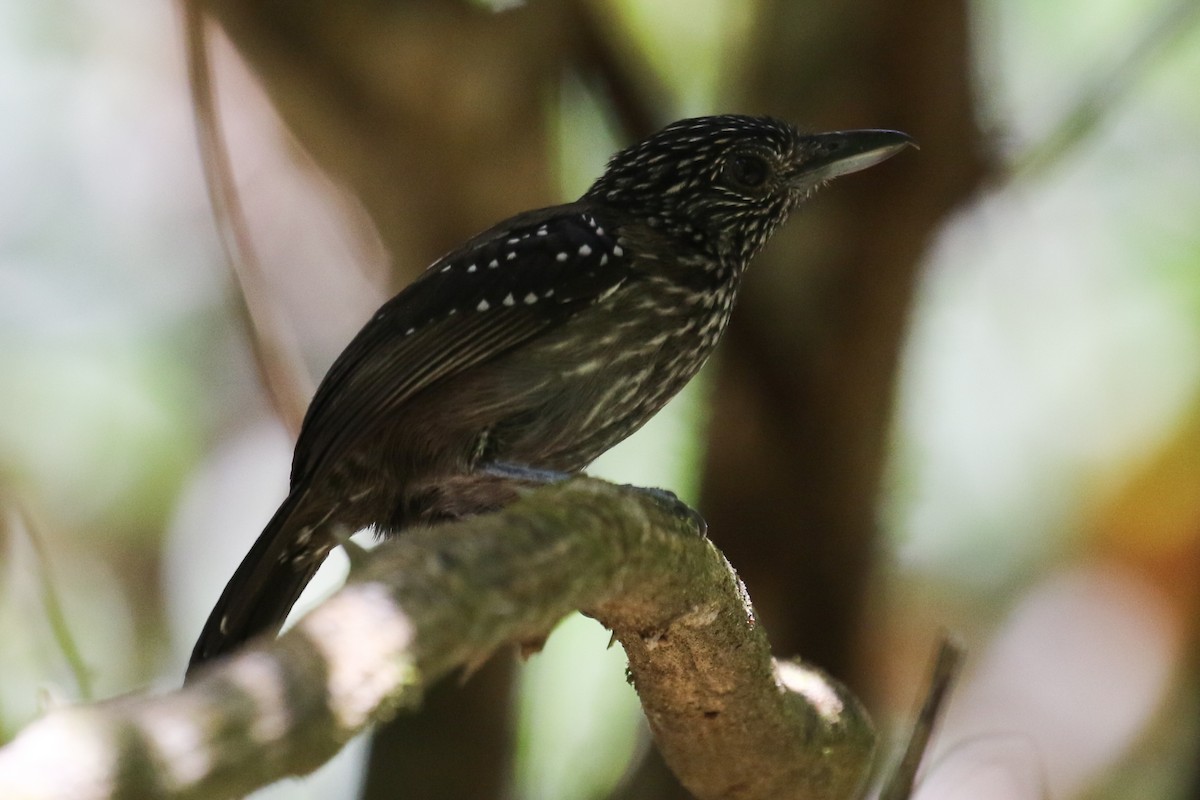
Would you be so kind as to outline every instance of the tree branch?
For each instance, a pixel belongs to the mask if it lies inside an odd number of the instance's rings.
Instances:
[[[1121,105],[1137,85],[1182,41],[1192,34],[1200,20],[1200,6],[1191,0],[1166,0],[1160,7],[1149,12],[1144,23],[1135,30],[1123,46],[1126,50],[1107,64],[1100,64],[1085,73],[1089,78],[1049,132],[1018,154],[1001,177],[1009,180],[1045,175],[1047,170],[1087,140]]]
[[[661,750],[686,786],[699,798],[848,798],[856,796],[869,769],[875,736],[859,705],[841,687],[810,668],[774,662],[743,588],[721,553],[669,504],[653,494],[581,478],[532,493],[503,513],[407,534],[356,559],[348,585],[277,640],[257,642],[206,671],[185,688],[163,695],[135,694],[95,705],[56,710],[33,724],[0,752],[0,797],[22,799],[211,798],[236,796],[286,776],[307,774],[330,758],[356,733],[417,702],[423,690],[456,668],[478,664],[504,643],[540,640],[566,614],[579,607],[612,629],[630,656],[630,671]]]
[[[227,145],[222,131],[213,82],[205,17],[199,5],[185,1],[182,5],[188,76],[202,169],[223,253],[238,290],[234,302],[261,380],[277,415],[294,437],[298,434],[313,388],[294,337],[271,296],[255,249],[234,178]]]
[[[596,80],[611,108],[614,117],[627,141],[636,141],[644,138],[671,121],[674,104],[667,88],[632,43],[632,37],[612,18],[616,15],[610,3],[600,6],[593,0],[575,0],[568,4],[568,30],[574,31],[573,44],[570,53],[574,64],[585,76]]]
[[[927,688],[906,746],[900,759],[884,784],[879,795],[879,800],[908,800],[912,797],[918,772],[951,690],[959,675],[965,655],[962,645],[944,633],[939,641]]]

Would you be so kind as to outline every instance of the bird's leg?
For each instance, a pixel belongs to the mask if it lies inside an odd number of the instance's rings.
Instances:
[[[573,477],[571,473],[533,468],[516,464],[498,462],[485,465],[479,472],[513,480],[526,489],[531,485],[557,483]],[[695,526],[702,538],[707,535],[707,523],[700,513],[679,499],[677,495],[669,490],[657,488],[650,488],[627,485],[627,487],[648,495],[659,505],[674,516],[686,518]]]
[[[518,464],[503,462],[493,462],[480,467],[477,472],[498,477],[514,480],[524,484],[551,484],[561,482],[573,477],[572,473],[534,468]]]
[[[708,524],[700,513],[679,498],[674,492],[665,489],[630,485],[624,487],[643,493],[671,515],[689,520],[702,538],[707,537]]]
[[[502,510],[523,495],[539,487],[561,482],[574,477],[574,473],[542,469],[504,462],[493,462],[479,467],[470,473],[444,477],[412,488],[404,512],[405,525],[415,523],[434,524]],[[628,485],[629,489],[642,493],[670,515],[687,519],[702,537],[707,535],[707,524],[703,517],[669,490]]]
[[[390,527],[397,530],[413,523],[434,524],[501,510],[531,490],[571,478],[569,473],[538,469],[507,463],[490,463],[465,474],[441,476],[409,487],[401,518]]]

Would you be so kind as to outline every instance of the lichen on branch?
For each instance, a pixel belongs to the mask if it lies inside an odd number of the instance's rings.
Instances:
[[[0,796],[24,800],[126,798],[232,798],[287,776],[307,774],[331,758],[353,735],[417,702],[424,689],[454,670],[479,664],[505,644],[537,641],[570,611],[581,609],[612,629],[630,657],[630,672],[659,747],[682,782],[699,798],[849,798],[857,796],[870,767],[875,737],[859,704],[839,685],[806,666],[775,663],[744,589],[720,552],[674,504],[646,491],[590,479],[578,479],[534,491],[504,512],[405,534],[360,557],[345,587],[277,639],[256,641],[233,656],[215,663],[184,688],[164,694],[138,693],[93,705],[59,709],[31,725],[0,751]]]

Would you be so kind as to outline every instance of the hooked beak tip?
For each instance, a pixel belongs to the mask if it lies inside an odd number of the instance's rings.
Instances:
[[[834,132],[813,135],[808,137],[808,150],[810,154],[799,167],[795,175],[796,182],[805,184],[825,181],[874,166],[890,158],[909,146],[920,149],[915,140],[902,131],[866,129]]]

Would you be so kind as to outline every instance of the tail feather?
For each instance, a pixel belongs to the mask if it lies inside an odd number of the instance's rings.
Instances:
[[[302,512],[307,490],[298,486],[281,505],[232,576],[210,614],[194,647],[187,669],[189,678],[199,666],[233,650],[254,636],[269,632],[278,632],[292,607],[321,564],[323,557],[307,558],[297,563],[293,558],[298,552],[297,533],[302,525],[313,522]],[[313,531],[311,547],[321,535],[320,531]]]

